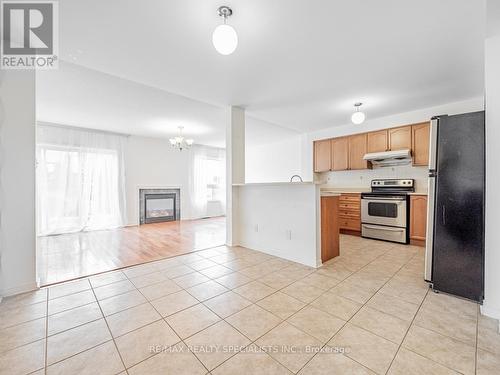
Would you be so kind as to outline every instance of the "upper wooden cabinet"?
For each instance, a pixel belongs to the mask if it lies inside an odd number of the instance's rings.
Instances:
[[[331,153],[332,157],[331,164],[331,169],[336,171],[345,170],[349,168],[349,137],[342,137],[333,139],[332,138],[331,145],[332,150]]]
[[[388,129],[388,138],[389,150],[411,149],[412,145],[412,126],[405,126],[396,128]]]
[[[331,170],[331,140],[323,140],[319,141],[314,141],[314,172],[323,172]]]
[[[424,123],[416,124],[412,125],[412,140],[413,162],[413,166],[427,166],[429,163],[429,154],[430,132],[430,125],[429,121]]]
[[[349,137],[349,169],[353,170],[356,169],[368,169],[368,161],[363,160],[363,156],[367,153],[367,134],[365,133],[363,134],[353,135]]]
[[[381,131],[371,132],[367,134],[367,153],[383,152],[388,150],[388,130],[382,130]]]

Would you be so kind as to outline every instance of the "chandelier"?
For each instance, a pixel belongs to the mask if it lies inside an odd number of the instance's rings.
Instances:
[[[169,139],[171,146],[181,151],[184,149],[190,148],[193,144],[194,143],[193,139],[185,139],[182,133],[184,128],[183,126],[178,127],[179,131],[179,135],[173,138]]]

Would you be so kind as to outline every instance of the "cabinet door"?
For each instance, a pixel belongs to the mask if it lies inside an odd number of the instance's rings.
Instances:
[[[388,134],[387,130],[380,131],[368,133],[367,138],[367,153],[382,152],[387,151],[388,147]]]
[[[412,125],[412,142],[413,164],[415,166],[427,166],[429,163],[429,153],[430,131],[430,125],[428,121],[424,123]]]
[[[368,165],[367,161],[363,160],[363,156],[367,153],[367,134],[360,134],[358,135],[354,135],[349,137],[349,169],[353,170],[360,169],[367,169]]]
[[[426,240],[427,209],[427,196],[421,195],[416,195],[410,197],[410,238],[418,240]]]
[[[331,170],[331,140],[322,140],[320,141],[314,141],[314,172],[323,172]]]
[[[342,170],[346,170],[349,168],[348,157],[348,137],[343,137],[339,138],[332,139],[332,170],[338,171]]]
[[[405,127],[394,128],[388,130],[389,140],[389,149],[393,151],[396,150],[407,149],[411,149],[412,144],[411,143],[412,130],[411,126],[403,126]]]
[[[329,197],[321,197],[321,259],[323,263],[339,255],[339,214],[338,210],[339,206],[339,197],[333,196]]]

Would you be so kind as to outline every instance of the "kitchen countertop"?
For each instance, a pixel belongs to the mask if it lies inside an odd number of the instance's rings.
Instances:
[[[341,194],[343,193],[347,194],[348,193],[358,193],[371,192],[371,190],[367,188],[338,188],[325,186],[325,187],[320,187],[322,195],[324,192],[329,192]],[[427,195],[427,191],[415,191],[417,192],[412,192],[408,194],[410,195]]]

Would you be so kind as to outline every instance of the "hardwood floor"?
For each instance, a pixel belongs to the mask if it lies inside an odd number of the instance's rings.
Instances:
[[[37,243],[37,270],[41,285],[46,285],[134,265],[225,244],[225,216],[207,219],[150,224],[120,228],[112,230],[94,231],[60,235],[39,237]]]

